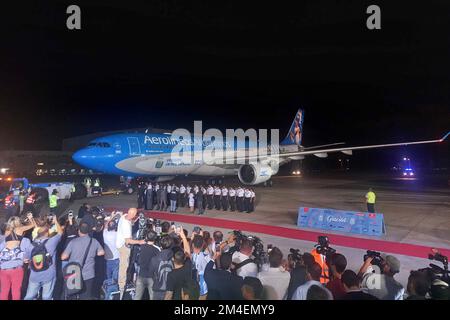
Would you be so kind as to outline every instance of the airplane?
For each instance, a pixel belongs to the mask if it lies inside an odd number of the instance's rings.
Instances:
[[[174,142],[171,137],[172,133],[121,133],[98,138],[90,142],[86,147],[75,152],[72,157],[75,162],[89,169],[108,174],[123,176],[130,178],[147,177],[156,181],[169,181],[180,175],[189,175],[210,177],[237,176],[244,185],[254,185],[271,182],[271,177],[277,173],[280,166],[292,160],[300,160],[311,154],[320,158],[326,158],[329,153],[340,152],[350,156],[354,150],[358,150],[443,142],[450,135],[450,131],[440,139],[384,144],[348,147],[335,147],[345,143],[342,142],[309,147],[302,146],[304,110],[299,109],[285,138],[281,141],[275,158],[269,153],[266,157],[252,156],[243,156],[247,162],[238,164],[208,164],[201,160],[187,163],[174,161],[171,153],[174,147],[179,141]],[[247,152],[254,146],[246,140],[243,144],[245,150],[239,150]],[[242,161],[242,156],[234,158]]]

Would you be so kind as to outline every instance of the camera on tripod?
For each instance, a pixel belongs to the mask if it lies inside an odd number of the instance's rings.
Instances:
[[[300,249],[298,249],[290,248],[290,252],[288,255],[288,260],[290,264],[291,268],[295,268],[303,259],[303,255],[300,253]]]
[[[437,279],[441,280],[445,282],[450,285],[450,273],[448,269],[448,257],[443,255],[436,249],[432,249],[432,253],[428,255],[428,259],[438,261],[442,263],[443,267],[437,265],[432,263],[429,264],[429,267],[417,270],[421,272],[425,272],[430,281]]]

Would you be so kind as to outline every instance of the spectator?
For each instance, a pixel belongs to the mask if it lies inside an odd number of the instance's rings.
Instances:
[[[54,218],[54,222],[57,228],[57,234],[52,237],[49,234],[49,226],[39,227],[37,238],[25,249],[25,259],[30,261],[30,276],[29,278],[27,292],[24,300],[32,300],[36,298],[40,290],[42,289],[42,300],[52,300],[54,287],[56,282],[56,261],[55,259],[57,247],[62,237],[63,231],[55,215]],[[48,264],[44,263],[44,259],[46,259],[46,254],[50,255],[51,259]]]
[[[297,288],[293,295],[292,300],[306,300],[307,293],[309,289],[312,285],[316,285],[321,286],[320,280],[322,272],[322,269],[318,263],[314,262],[306,268],[307,274],[306,276],[307,282]],[[332,295],[330,291],[324,287],[323,288],[327,293],[330,301],[332,299]]]
[[[381,267],[382,274],[372,273],[373,269],[371,265],[373,258],[369,257],[365,260],[357,276],[362,277],[361,287],[367,290],[367,292],[381,300],[403,300],[404,289],[402,285],[393,278],[400,270],[400,262],[395,256],[387,255],[383,260]]]
[[[430,283],[427,277],[423,272],[417,271],[411,271],[411,272],[408,278],[407,290],[408,296],[406,300],[425,300],[426,296],[430,289]]]
[[[117,220],[113,216],[105,220],[105,226],[103,230],[103,238],[105,254],[106,266],[106,280],[109,282],[118,283],[119,263],[119,258],[120,254],[116,246],[117,234]]]
[[[88,211],[86,211],[84,215],[81,219],[79,224],[86,223],[89,227],[90,233],[89,233],[91,237],[93,235],[93,231],[95,231],[97,222],[96,215],[96,211],[90,210]]]
[[[360,287],[360,280],[356,274],[356,273],[351,270],[345,270],[342,275],[341,278],[346,294],[339,299],[346,300],[378,300],[377,298],[369,294],[362,291]]]
[[[136,294],[134,298],[136,300],[141,300],[143,296],[146,288],[148,291],[150,301],[153,297],[153,277],[151,267],[151,262],[152,258],[159,254],[161,250],[158,246],[154,245],[157,238],[157,233],[151,229],[146,235],[146,242],[140,246],[140,251],[138,263],[139,267],[139,273],[136,282]]]
[[[205,300],[208,292],[208,289],[204,278],[204,274],[206,266],[211,259],[207,250],[205,250],[205,244],[203,236],[203,233],[197,234],[194,231],[192,241],[192,245],[193,251],[191,255],[194,273],[194,279],[196,278],[199,284],[200,290],[200,300]]]
[[[244,278],[248,276],[257,277],[258,271],[258,267],[251,258],[253,250],[253,246],[252,241],[248,239],[241,240],[240,249],[238,252],[234,252],[232,257],[232,261],[234,265],[234,269],[237,275]]]
[[[263,271],[258,274],[258,278],[261,282],[264,288],[264,300],[279,300],[286,299],[287,295],[287,291],[290,280],[290,276],[289,272],[282,267],[283,255],[280,249],[275,247],[269,252],[269,259],[270,267],[268,271]]]
[[[213,242],[211,244],[211,251],[213,254],[216,250],[216,246],[221,244],[223,241],[223,233],[220,231],[215,231],[213,234]]]
[[[307,266],[315,262],[314,256],[307,252],[305,252],[298,261],[296,257],[294,260],[291,256],[290,269],[291,267],[290,276],[290,280],[288,288],[287,299],[292,301],[292,297],[296,289],[307,281],[306,276],[306,270]]]
[[[320,285],[313,285],[308,289],[307,293],[306,300],[330,300],[329,297],[328,293],[324,287]]]
[[[173,263],[174,267],[172,271],[168,273],[167,280],[167,290],[165,296],[165,300],[182,300],[182,288],[185,283],[192,279],[192,264],[189,258],[185,257],[190,255],[190,249],[186,238],[183,231],[177,233],[182,237],[184,250],[180,248],[176,248],[173,258]]]
[[[258,278],[248,276],[248,277],[244,278],[242,287],[241,288],[242,295],[244,299],[245,300],[261,300],[263,296],[263,293],[264,289],[262,284]]]
[[[241,288],[243,284],[243,278],[232,273],[231,273],[230,269],[232,262],[232,255],[228,253],[221,253],[218,251],[215,255],[216,260],[221,260],[217,265],[220,265],[220,268],[214,269],[214,261],[212,260],[206,265],[204,277],[208,288],[208,300],[242,300],[242,295]]]
[[[62,254],[61,260],[69,260],[69,262],[75,262],[82,265],[82,275],[84,282],[83,290],[78,297],[82,300],[88,300],[92,298],[92,294],[95,276],[95,256],[103,256],[105,253],[99,242],[95,239],[89,236],[90,228],[86,223],[81,223],[79,230],[79,237],[72,240]],[[84,265],[82,264],[87,251],[87,256]]]
[[[121,300],[125,292],[126,283],[127,277],[127,270],[129,265],[130,255],[131,250],[129,246],[136,244],[143,244],[146,242],[143,240],[136,240],[132,239],[132,226],[137,216],[137,208],[130,208],[127,214],[122,215],[119,220],[116,238],[116,247],[119,253],[119,273],[118,282],[120,293],[120,298]]]
[[[181,292],[182,292],[182,300],[199,300],[200,292],[199,284],[195,281],[192,279],[190,279],[184,283],[183,284]]]
[[[78,211],[78,214],[77,218],[81,220],[86,214],[87,213],[90,211],[90,205],[86,203],[85,203],[81,206],[80,207]]]
[[[0,286],[1,290],[0,295],[0,300],[9,300],[9,295],[11,291],[12,300],[20,300],[24,272],[23,268],[26,248],[30,245],[29,239],[24,237],[24,233],[34,227],[36,226],[31,212],[26,218],[31,222],[29,225],[22,225],[18,217],[11,217],[8,221],[5,231],[5,236],[4,240],[0,245]]]
[[[338,253],[334,253],[330,258],[329,262],[331,274],[331,280],[327,283],[326,287],[333,295],[334,299],[339,299],[343,297],[346,293],[341,280],[342,273],[345,271],[347,265],[347,261],[344,255]]]
[[[159,253],[151,259],[150,268],[150,272],[153,276],[153,300],[164,300],[167,288],[167,279],[168,275],[173,269],[173,261],[172,263],[173,252],[172,248],[173,244],[173,238],[168,235],[162,236],[160,241],[161,247],[161,252]]]

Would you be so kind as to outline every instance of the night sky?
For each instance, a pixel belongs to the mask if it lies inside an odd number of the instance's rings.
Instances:
[[[350,144],[390,142],[438,138],[450,129],[450,1],[372,1],[354,0],[274,2],[222,0],[170,1],[143,0],[133,1],[35,1],[2,3],[0,14],[0,108],[2,116],[0,135],[0,149],[59,149],[64,138],[95,132],[150,126],[171,129],[182,127],[192,129],[192,120],[204,120],[204,127],[229,128],[281,128],[280,136],[285,134],[298,107],[305,108],[304,145],[310,145],[344,141]],[[416,158],[426,162],[448,160],[448,147],[433,147],[408,148]],[[82,12],[82,31],[69,31],[66,27],[66,7],[71,4],[80,5]],[[366,29],[366,7],[371,4],[380,5],[382,14],[382,29],[373,31]],[[381,156],[395,157],[394,150],[380,153],[367,152],[364,159],[377,159]],[[398,155],[407,150],[397,150]]]

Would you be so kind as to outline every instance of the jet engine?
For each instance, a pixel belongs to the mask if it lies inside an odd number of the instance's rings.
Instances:
[[[240,167],[238,173],[239,180],[244,184],[249,185],[256,185],[263,182],[268,181],[275,172],[273,170],[270,165],[258,163],[252,164],[245,164]]]

